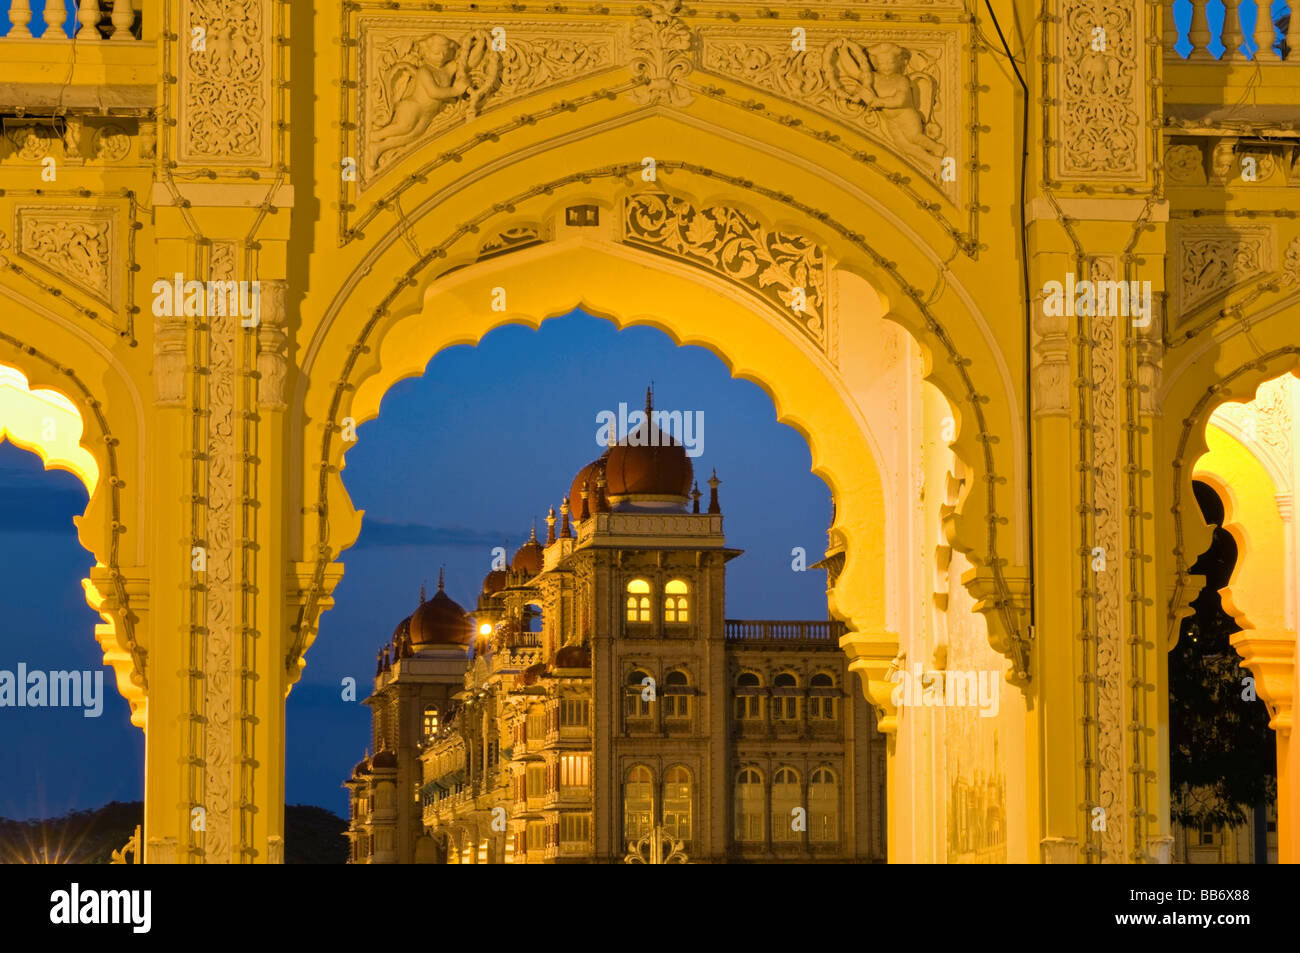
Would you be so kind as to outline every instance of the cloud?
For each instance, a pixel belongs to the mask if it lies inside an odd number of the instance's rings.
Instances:
[[[362,530],[354,549],[412,546],[487,548],[504,545],[505,534],[497,532],[488,532],[455,526],[445,526],[437,527],[423,524],[397,523],[365,517]]]

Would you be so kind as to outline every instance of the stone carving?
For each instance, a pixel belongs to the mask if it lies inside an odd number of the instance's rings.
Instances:
[[[704,36],[701,68],[718,75],[734,78],[851,124],[886,143],[915,166],[937,180],[942,156],[958,154],[957,124],[945,120],[945,113],[958,96],[955,89],[944,86],[940,63],[956,60],[955,36],[923,31],[897,31],[888,35],[909,44],[905,46],[873,36],[828,38],[819,46],[816,37],[810,36],[808,51],[794,52],[788,42],[769,39],[771,34],[748,31],[741,36],[731,31],[722,37]]]
[[[18,158],[29,161],[37,161],[49,154],[51,140],[48,129],[34,123],[30,123],[16,126],[8,130],[8,137],[13,145]]]
[[[65,162],[76,165],[84,164],[84,158],[81,153],[81,143],[84,127],[82,119],[76,116],[71,116],[66,119],[63,138],[65,153]]]
[[[1176,144],[1167,148],[1165,158],[1165,169],[1171,183],[1193,185],[1204,185],[1206,179],[1203,154],[1199,146],[1192,144]]]
[[[505,229],[496,236],[484,242],[480,248],[478,260],[483,260],[535,245],[542,241],[540,226],[533,224],[515,226]]]
[[[140,157],[144,159],[153,159],[156,155],[156,123],[142,121],[139,125],[139,141],[138,145]]]
[[[633,56],[630,64],[632,73],[645,84],[632,91],[633,100],[643,105],[662,104],[681,106],[689,104],[694,96],[680,83],[691,72],[693,65],[691,55],[694,45],[692,31],[677,15],[682,10],[682,0],[652,0],[647,11],[633,24],[631,34]]]
[[[805,236],[770,230],[740,210],[723,206],[696,208],[682,199],[662,193],[638,193],[627,197],[623,221],[624,241],[716,273],[754,293],[788,316],[801,333],[823,351],[827,352],[827,266],[825,252]]]
[[[130,145],[130,137],[121,126],[114,124],[108,124],[98,130],[95,137],[92,155],[95,159],[115,162],[125,158],[129,151]]]
[[[1057,118],[1061,141],[1055,150],[1057,175],[1064,178],[1139,180],[1146,176],[1146,144],[1143,98],[1146,94],[1146,65],[1145,33],[1141,21],[1144,9],[1134,0],[1064,0],[1060,13]]]
[[[616,37],[608,26],[579,34],[557,30],[554,24],[529,22],[512,25],[504,51],[492,49],[492,36],[475,20],[440,21],[441,32],[430,32],[428,22],[373,17],[361,23],[360,86],[365,91],[359,103],[360,159],[363,182],[404,156],[421,143],[476,117],[485,109],[498,106],[527,93],[614,67],[616,60]]]
[[[45,268],[80,290],[113,307],[118,305],[119,284],[114,259],[116,244],[116,212],[109,208],[70,206],[24,206],[17,209],[17,251],[23,257]]]
[[[260,281],[260,321],[258,333],[257,369],[259,374],[258,400],[263,407],[280,410],[286,406],[285,383],[288,367],[288,341],[286,325],[286,304],[287,282],[280,280]]]
[[[1194,230],[1180,230],[1176,242],[1177,282],[1180,318],[1184,318],[1192,311],[1214,300],[1220,300],[1229,290],[1270,271],[1273,266],[1273,232],[1268,226],[1240,227],[1221,226]]]
[[[1283,282],[1288,285],[1300,284],[1300,237],[1292,240],[1285,253],[1283,267]]]
[[[1064,314],[1050,315],[1045,312],[1041,296],[1035,299],[1034,329],[1039,339],[1033,347],[1039,358],[1032,375],[1034,409],[1035,416],[1060,416],[1069,412],[1071,376],[1069,366],[1069,318]]]
[[[206,829],[202,840],[205,857],[209,862],[230,862],[235,828],[232,804],[234,726],[232,711],[235,692],[233,639],[238,625],[235,572],[237,487],[238,483],[236,409],[238,387],[236,337],[241,332],[237,320],[209,321],[206,383],[209,408],[205,449],[207,456],[206,494],[208,499],[206,540],[207,560],[205,613],[201,623],[205,632],[203,662],[203,758],[205,762],[203,804],[206,811]],[[210,273],[213,280],[235,279],[234,246],[228,242],[213,245]]]
[[[183,162],[236,165],[270,161],[270,133],[266,115],[270,101],[269,40],[266,23],[270,5],[269,0],[190,0],[188,21],[182,32],[179,159]],[[188,41],[195,27],[204,29],[206,38],[204,50],[192,50]]]
[[[185,375],[187,360],[186,321],[184,316],[164,316],[155,317],[154,354],[154,365],[155,403],[162,406],[181,406],[185,399]]]
[[[1124,859],[1125,806],[1124,731],[1123,632],[1119,558],[1115,558],[1106,571],[1093,574],[1094,625],[1095,727],[1084,729],[1095,731],[1095,754],[1099,802],[1088,807],[1100,806],[1106,811],[1107,825],[1100,835],[1103,858],[1118,863]],[[1120,409],[1117,402],[1124,391],[1118,378],[1119,353],[1115,321],[1088,318],[1093,339],[1091,393],[1093,546],[1103,547],[1106,553],[1121,554],[1122,500],[1120,446]],[[1117,266],[1112,256],[1094,258],[1089,277],[1094,281],[1116,281]]]

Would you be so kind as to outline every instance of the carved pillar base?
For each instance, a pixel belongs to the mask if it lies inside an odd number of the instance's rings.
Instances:
[[[1147,858],[1149,863],[1164,864],[1171,864],[1171,856],[1174,839],[1173,835],[1162,835],[1147,838]]]
[[[1047,864],[1077,864],[1079,860],[1079,844],[1077,840],[1072,838],[1044,838],[1040,843],[1042,863]]]

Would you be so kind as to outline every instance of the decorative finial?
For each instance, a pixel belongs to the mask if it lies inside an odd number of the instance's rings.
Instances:
[[[609,511],[609,507],[605,492],[606,482],[603,473],[597,475],[596,488],[596,512],[605,512]]]
[[[440,567],[439,573],[438,592],[444,592],[445,584],[445,579],[444,575],[445,567]]]
[[[381,649],[377,651],[377,658],[376,677],[382,674],[383,668],[383,650]]]
[[[579,519],[580,522],[585,522],[590,517],[589,502],[589,485],[587,481],[584,481],[581,495],[582,505],[580,510]]]
[[[536,527],[536,517],[533,517],[530,538],[529,542],[537,542]]]
[[[570,507],[568,498],[567,497],[562,500],[561,511],[562,523],[560,536],[563,538],[571,538],[570,518]]]
[[[646,396],[646,406],[645,411],[648,419],[653,409],[653,381],[651,381],[647,389]]]
[[[691,496],[693,501],[693,508],[692,512],[695,514],[700,514],[700,499],[702,495],[698,485],[698,480],[696,480],[693,485]]]
[[[718,496],[718,487],[721,482],[717,477],[716,472],[715,468],[708,483],[710,487],[710,500],[708,510],[709,514],[721,513]]]
[[[551,546],[556,540],[555,529],[556,517],[553,505],[549,510],[546,520],[548,528],[546,544],[547,547]]]

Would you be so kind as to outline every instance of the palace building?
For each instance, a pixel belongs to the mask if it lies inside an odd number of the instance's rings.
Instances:
[[[649,861],[651,853],[699,862],[884,861],[884,739],[839,647],[840,625],[831,621],[740,621],[725,618],[726,564],[742,552],[727,548],[715,472],[704,512],[690,457],[646,425],[578,471],[557,515],[549,511],[545,543],[533,533],[506,568],[487,574],[472,617],[446,594],[441,577],[437,592],[400,623],[380,655],[372,697],[374,753],[356,766],[349,781],[353,863],[523,863]]]

